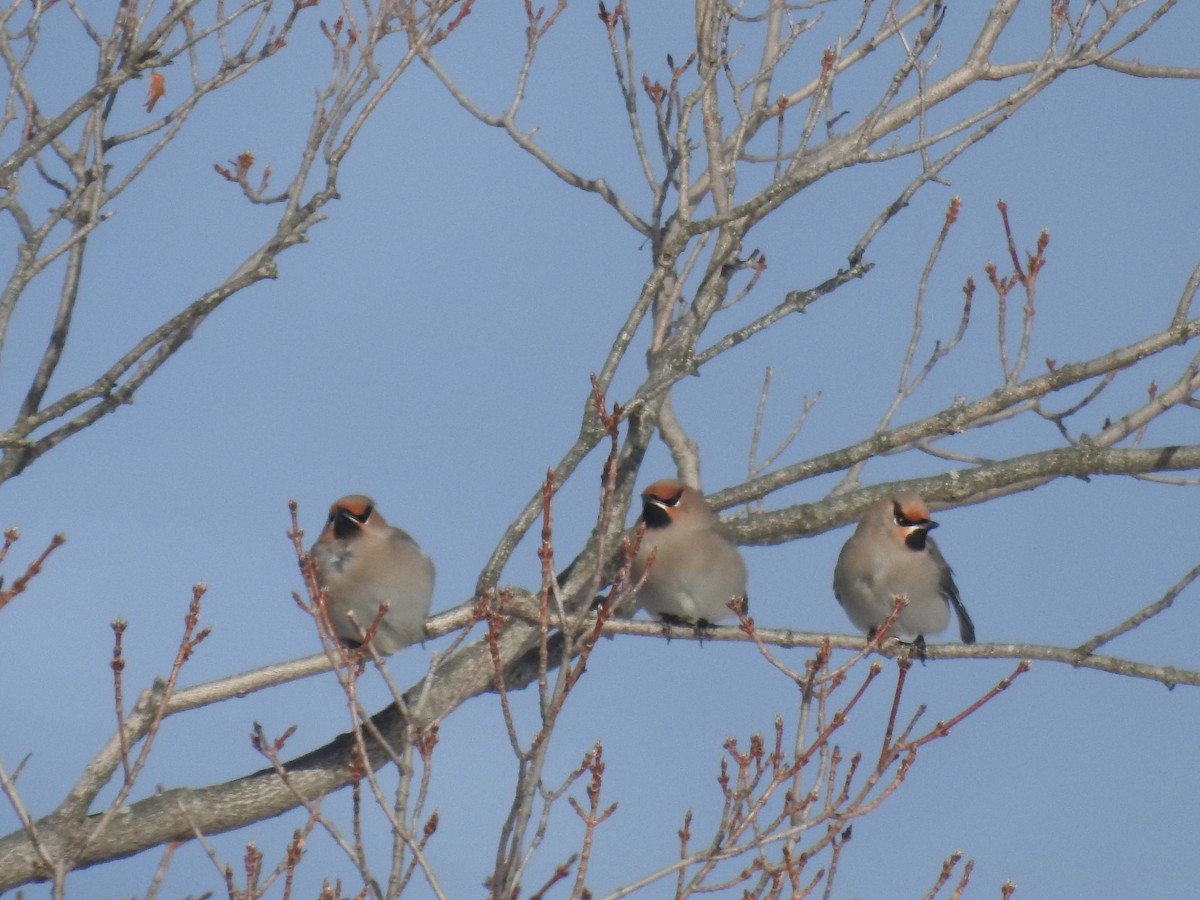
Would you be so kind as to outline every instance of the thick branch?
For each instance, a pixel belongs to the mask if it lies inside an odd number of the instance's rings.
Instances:
[[[1138,449],[1099,448],[1084,445],[1056,449],[972,468],[952,471],[931,477],[873,487],[809,504],[800,504],[729,523],[741,543],[771,545],[813,535],[856,520],[871,503],[888,493],[903,489],[918,491],[928,500],[960,505],[994,497],[998,489],[1010,488],[1005,493],[1031,489],[1056,478],[1071,477],[1086,479],[1094,475],[1130,475],[1200,468],[1200,444]],[[747,493],[749,483],[720,492],[709,498],[713,505],[722,508],[757,498],[759,493]]]

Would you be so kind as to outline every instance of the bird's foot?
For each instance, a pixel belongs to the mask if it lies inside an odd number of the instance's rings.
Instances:
[[[926,643],[924,635],[918,635],[916,639],[910,645],[913,649],[913,655],[921,662],[922,666],[926,665],[927,658],[926,649]]]
[[[672,627],[691,628],[695,636],[702,644],[704,639],[709,636],[715,626],[706,619],[701,619],[693,621],[669,614],[660,614],[660,620],[663,626],[664,635],[670,640]]]

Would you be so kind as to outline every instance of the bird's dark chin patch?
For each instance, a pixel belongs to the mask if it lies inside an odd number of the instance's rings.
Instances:
[[[667,527],[672,520],[666,510],[654,503],[650,502],[645,502],[643,510],[643,520],[645,521],[647,528],[653,529]]]
[[[345,540],[359,533],[362,528],[362,523],[359,519],[348,513],[340,513],[334,517],[333,526],[334,537],[339,540]]]
[[[909,533],[905,538],[905,543],[911,550],[918,551],[922,551],[926,549],[928,533],[925,529],[918,529]]]

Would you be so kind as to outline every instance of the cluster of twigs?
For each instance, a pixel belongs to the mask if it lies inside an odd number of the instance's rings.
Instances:
[[[285,56],[289,38],[315,14],[316,0],[253,0],[214,8],[200,0],[181,0],[166,5],[119,3],[106,30],[100,17],[71,3],[8,4],[0,14],[0,63],[9,78],[6,102],[0,117],[0,132],[11,151],[0,162],[0,212],[20,234],[20,250],[0,289],[0,347],[20,302],[57,292],[57,308],[45,349],[28,379],[28,388],[16,416],[0,434],[0,483],[18,474],[53,447],[127,403],[215,310],[254,284],[278,276],[277,259],[286,250],[303,242],[337,195],[339,169],[367,119],[424,46],[434,47],[460,26],[474,4],[469,0],[390,0],[379,9],[352,10],[347,4],[334,24],[320,23],[334,50],[329,83],[317,93],[310,127],[285,184],[271,194],[272,166],[253,176],[254,152],[242,151],[227,165],[213,164],[218,176],[238,186],[248,201],[278,210],[276,222],[226,278],[178,306],[178,310],[132,346],[111,348],[114,361],[98,378],[54,397],[49,390],[62,358],[76,308],[86,294],[83,264],[92,234],[108,225],[128,189],[182,134],[196,110],[224,96],[229,85]],[[95,83],[80,85],[77,97],[54,111],[41,101],[34,81],[35,63],[73,22],[96,49]],[[144,89],[149,121],[123,122],[119,100]],[[386,67],[375,57],[392,35],[407,45],[394,66]]]

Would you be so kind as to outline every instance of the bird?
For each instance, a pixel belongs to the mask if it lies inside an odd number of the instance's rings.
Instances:
[[[373,637],[372,646],[380,654],[389,654],[426,638],[424,621],[428,617],[436,571],[429,556],[406,531],[389,525],[370,497],[352,493],[332,503],[326,524],[308,553],[314,562],[318,584],[327,592],[326,607],[334,633],[349,645],[357,647],[379,613],[381,604],[389,605]],[[351,611],[357,620],[357,625],[348,618]]]
[[[962,643],[975,642],[975,627],[961,600],[951,568],[928,532],[939,525],[930,518],[927,506],[918,494],[901,493],[880,499],[867,509],[856,529],[841,550],[834,572],[833,585],[835,596],[855,626],[870,635],[892,614],[897,594],[905,596],[908,602],[891,627],[890,635],[902,641],[923,644],[924,638],[941,632],[948,626],[951,606],[957,616]]]
[[[634,583],[638,584],[636,600],[638,606],[668,624],[692,624],[702,629],[732,614],[728,604],[734,597],[741,598],[746,605],[747,569],[737,545],[700,492],[675,479],[664,479],[652,483],[642,494],[644,531],[631,573]]]

